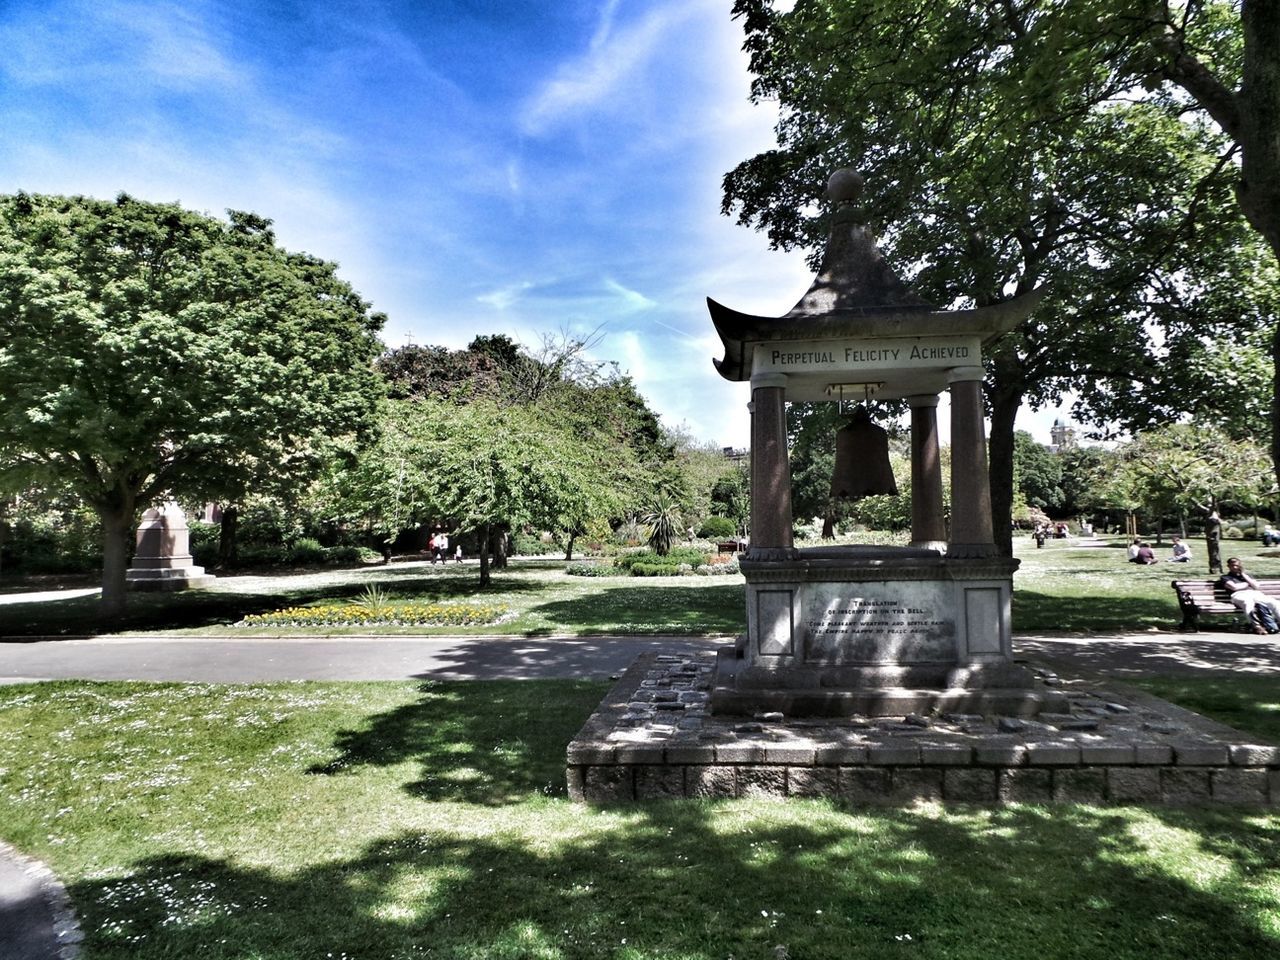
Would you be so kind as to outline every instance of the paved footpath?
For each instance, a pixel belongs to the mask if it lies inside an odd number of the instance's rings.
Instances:
[[[0,683],[56,679],[248,682],[291,680],[336,680],[604,678],[620,674],[640,653],[655,650],[686,652],[709,649],[731,642],[731,638],[646,637],[352,637],[333,639],[210,638],[149,636],[35,641],[0,641]],[[1176,634],[1147,633],[1123,635],[1025,635],[1015,638],[1015,655],[1047,663],[1064,675],[1105,675],[1120,679],[1145,675],[1244,672],[1280,676],[1280,640],[1228,633]],[[75,955],[77,935],[67,916],[60,889],[47,871],[0,843],[0,960],[67,960]]]
[[[65,890],[48,869],[0,841],[0,959],[5,960],[72,960],[77,956],[80,933]]]
[[[288,680],[327,680],[604,678],[620,674],[640,653],[656,650],[683,652],[709,649],[733,642],[731,637],[624,636],[580,637],[355,637],[320,639],[159,637],[149,636],[0,642],[0,683],[53,679],[249,682]],[[1118,679],[1155,674],[1220,672],[1280,673],[1280,640],[1233,633],[1143,633],[1122,635],[1021,635],[1014,642],[1016,656],[1051,662],[1060,672],[1111,676]]]
[[[270,639],[171,637],[148,637],[0,642],[0,683],[42,679],[74,679],[222,682],[249,682],[291,680],[328,680],[605,678],[620,674],[641,653],[654,650],[697,651],[731,643],[731,638],[649,637],[371,637]]]

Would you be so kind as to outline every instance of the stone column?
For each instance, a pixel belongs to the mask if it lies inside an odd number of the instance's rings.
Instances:
[[[944,549],[946,545],[941,467],[936,410],[938,403],[937,394],[908,396],[912,419],[911,474],[912,546]]]
[[[784,374],[764,374],[752,377],[751,428],[751,508],[750,559],[784,559],[793,556],[793,526],[791,492],[785,413],[785,390],[787,379]]]
[[[996,554],[994,540],[981,386],[984,373],[982,367],[965,367],[952,369],[949,374],[952,418],[951,448],[952,458],[952,519],[948,556],[956,558],[990,557]]]

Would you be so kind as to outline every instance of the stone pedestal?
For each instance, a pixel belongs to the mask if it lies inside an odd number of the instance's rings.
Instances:
[[[184,513],[176,503],[170,502],[162,510],[154,508],[145,511],[137,532],[135,555],[126,574],[126,584],[130,590],[171,591],[206,586],[214,581],[214,576],[206,574],[203,568],[195,565],[189,550],[189,532]]]
[[[837,547],[800,550],[795,560],[741,561],[747,584],[748,630],[738,644],[718,656],[711,702],[714,713],[751,715],[774,711],[793,716],[878,716],[946,712],[1027,716],[1062,707],[1060,696],[1036,682],[1028,670],[1012,662],[1010,615],[1012,575],[1019,562],[1003,558],[953,559],[929,548]]]

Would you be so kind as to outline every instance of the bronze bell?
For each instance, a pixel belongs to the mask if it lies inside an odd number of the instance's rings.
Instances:
[[[873,422],[865,406],[859,405],[853,412],[850,422],[836,433],[835,463],[830,493],[832,497],[855,500],[874,495],[897,494],[898,490],[890,463],[887,431]]]

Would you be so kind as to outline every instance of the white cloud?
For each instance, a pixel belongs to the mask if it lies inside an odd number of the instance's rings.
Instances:
[[[91,83],[190,90],[240,92],[252,90],[254,77],[245,64],[237,62],[225,53],[226,39],[216,28],[212,11],[204,3],[138,2],[131,0],[98,0],[57,6],[43,15],[17,19],[0,29],[0,43],[7,52],[3,70],[19,82],[30,84]],[[129,62],[129,72],[121,74],[120,61]]]
[[[628,312],[648,310],[656,306],[656,302],[637,291],[628,288],[610,278],[605,278],[604,283],[606,289],[616,295],[621,301],[623,308]]]
[[[690,8],[673,5],[651,11],[637,22],[618,30],[613,30],[613,16],[617,3],[609,3],[606,7],[602,22],[584,55],[560,65],[551,79],[546,82],[524,106],[520,122],[524,133],[535,136],[546,133],[565,122],[591,112],[613,100],[618,100],[627,82],[636,76],[652,56],[662,48],[662,41],[667,33],[690,15]]]
[[[475,298],[478,302],[491,306],[501,311],[505,311],[521,300],[522,296],[535,285],[527,281],[507,286],[480,295]]]
[[[602,8],[597,29],[590,42],[589,48],[594,51],[602,47],[608,39],[611,32],[614,19],[620,0],[607,0],[603,8]]]

